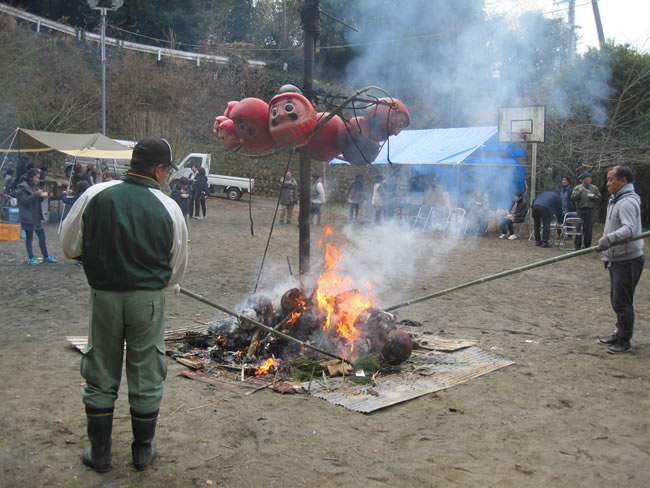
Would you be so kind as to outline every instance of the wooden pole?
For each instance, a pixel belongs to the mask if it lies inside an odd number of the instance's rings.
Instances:
[[[310,272],[310,216],[311,200],[310,196],[311,180],[311,154],[310,143],[298,150],[300,157],[300,175],[299,188],[300,192],[299,209],[299,272],[301,279],[305,278]],[[319,18],[319,0],[304,0],[300,8],[301,20],[304,34],[303,55],[303,95],[312,102],[313,80],[313,65],[315,42],[320,29]]]
[[[439,291],[435,293],[407,301],[399,304],[384,308],[385,311],[391,311],[444,295],[448,293],[476,285],[536,268],[593,252],[598,251],[598,245],[551,258],[520,267],[498,273]],[[626,240],[613,243],[613,246],[619,245],[640,239],[650,237],[650,230],[634,236]]]

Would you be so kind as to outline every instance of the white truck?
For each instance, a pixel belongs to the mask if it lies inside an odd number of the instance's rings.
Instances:
[[[225,193],[228,199],[232,200],[236,200],[240,199],[243,193],[252,191],[254,184],[254,179],[222,175],[210,174],[211,154],[203,153],[189,153],[181,162],[177,164],[179,170],[173,171],[170,175],[170,185],[173,186],[180,178],[184,177],[189,178],[191,171],[191,165],[196,164],[197,168],[204,168],[207,176],[210,194]]]
[[[231,200],[238,200],[246,192],[252,191],[254,180],[246,178],[223,175],[210,174],[211,155],[206,153],[189,153],[178,165],[178,171],[173,171],[170,176],[170,186],[175,184],[177,180],[184,176],[189,178],[191,171],[191,166],[196,163],[198,168],[205,168],[208,180],[209,188],[211,194],[223,193]],[[103,162],[109,169],[110,173],[117,177],[128,170],[130,165],[130,160],[98,160],[94,158],[75,158],[68,156],[65,163],[65,171],[66,177],[70,177],[70,173],[74,164],[79,162],[84,168],[89,164],[93,164],[96,172],[101,172],[100,167]],[[136,144],[131,141],[127,141],[117,140],[121,143],[132,147]]]

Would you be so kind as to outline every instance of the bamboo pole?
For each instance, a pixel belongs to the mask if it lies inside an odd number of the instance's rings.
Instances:
[[[300,340],[290,336],[254,320],[241,315],[198,294],[181,287],[180,293],[190,297],[237,318],[241,321],[245,321],[261,329],[307,348],[308,348],[320,353],[345,362],[345,359],[341,357],[312,345],[306,343]]]
[[[399,304],[384,308],[385,311],[391,311],[444,295],[448,293],[472,286],[515,274],[539,267],[598,251],[598,246],[594,246],[540,261],[527,265],[498,273],[442,290],[432,294],[416,298]],[[621,245],[639,239],[650,237],[650,231],[648,231],[633,236],[626,240],[612,243],[612,246]]]

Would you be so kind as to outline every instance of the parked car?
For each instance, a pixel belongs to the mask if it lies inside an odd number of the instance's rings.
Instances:
[[[210,174],[211,154],[203,153],[190,153],[177,165],[179,169],[170,175],[170,184],[174,185],[180,178],[184,177],[189,178],[191,171],[191,165],[196,164],[198,168],[204,168],[206,171],[210,194],[225,193],[228,199],[233,200],[237,200],[241,198],[242,194],[252,191],[254,184],[254,179],[224,175]]]

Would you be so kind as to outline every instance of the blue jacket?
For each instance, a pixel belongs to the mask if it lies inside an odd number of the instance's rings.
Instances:
[[[561,200],[558,194],[552,191],[544,191],[536,196],[531,207],[540,206],[547,208],[550,212],[555,214],[558,222],[563,222],[563,217]]]

